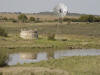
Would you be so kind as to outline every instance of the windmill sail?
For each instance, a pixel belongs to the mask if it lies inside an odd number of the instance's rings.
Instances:
[[[68,11],[67,6],[65,4],[59,3],[61,4],[56,5],[54,9],[54,13],[55,12],[57,16],[62,17],[66,16],[66,15]]]

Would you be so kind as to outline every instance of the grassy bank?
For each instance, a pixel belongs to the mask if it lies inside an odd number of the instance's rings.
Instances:
[[[53,69],[41,67],[7,67],[3,68],[0,68],[0,72],[3,73],[0,75],[68,75],[68,72],[58,69]],[[17,70],[16,71],[16,69],[17,69]]]
[[[41,49],[44,48],[59,49],[74,49],[89,48],[95,48],[100,49],[100,38],[95,37],[81,36],[76,35],[78,36],[74,35],[59,35],[61,36],[56,36],[56,40],[49,40],[44,36],[40,36],[40,39],[36,40],[34,39],[30,40],[26,40],[22,39],[17,36],[11,36],[4,38],[6,37],[0,37],[0,47],[1,49],[3,48],[10,49],[14,49],[23,48],[21,49],[27,48],[32,49],[37,48]]]
[[[42,72],[46,71],[44,72],[52,72],[52,70],[55,71],[50,75],[54,75],[53,74],[56,75],[100,75],[100,70],[99,72],[100,64],[100,56],[74,56],[76,57],[72,56],[74,57],[65,57],[61,59],[53,59],[46,61],[42,61],[38,63],[34,63],[21,65],[11,66],[13,67],[8,67],[0,68],[0,72],[1,71],[5,73],[11,74],[11,71],[13,74],[13,70],[15,74],[17,72],[21,69],[22,72],[25,71],[29,73],[30,71],[30,73],[33,72],[34,74],[34,70],[36,72],[35,70],[39,71],[38,72],[42,71]],[[53,73],[56,72],[59,74],[54,73],[56,74]],[[28,74],[26,75],[30,75],[32,74]],[[51,74],[47,74],[45,75],[49,75]],[[43,75],[45,74],[40,73]],[[23,73],[20,74],[23,75]],[[37,73],[36,75],[38,75]],[[15,70],[16,69],[18,70]]]
[[[47,61],[43,61],[38,63],[26,64],[22,65],[22,66],[26,66],[30,67],[28,66],[35,67],[44,67],[54,69],[61,69],[68,72],[69,74],[70,75],[99,75],[100,73],[99,69],[100,67],[100,59],[99,61],[100,57],[100,56],[84,56],[86,57],[82,56],[76,56],[74,57],[65,57],[61,59],[54,59]]]

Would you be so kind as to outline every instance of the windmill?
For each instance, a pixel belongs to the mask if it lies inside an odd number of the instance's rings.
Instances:
[[[59,29],[58,26],[60,23],[62,24],[63,22],[63,17],[67,15],[68,13],[68,9],[66,5],[62,3],[57,4],[54,8],[54,13],[56,14],[58,18],[58,22],[59,24],[57,24],[57,32],[56,30],[57,34]]]

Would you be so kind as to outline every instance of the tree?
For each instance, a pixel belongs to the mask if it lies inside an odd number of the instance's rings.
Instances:
[[[94,19],[95,22],[100,22],[100,17],[95,17],[95,21]]]
[[[91,15],[88,15],[88,22],[94,22],[95,16]]]
[[[6,52],[1,50],[0,55],[0,67],[6,66],[7,65],[8,55]]]
[[[2,36],[7,37],[8,35],[4,29],[0,27],[0,36]]]
[[[84,15],[80,16],[79,20],[81,21],[79,22],[88,22],[88,16],[87,15]]]
[[[8,20],[7,17],[4,17],[3,20],[7,21]]]
[[[22,14],[18,16],[18,20],[20,20],[22,22],[27,22],[28,19],[26,15],[24,14]]]
[[[95,16],[91,15],[83,15],[81,16],[80,16],[79,20],[82,22],[94,22]]]
[[[29,21],[32,21],[30,22],[35,21],[35,17],[30,17]]]
[[[14,23],[18,22],[17,21],[17,20],[13,18],[9,18],[9,22],[10,21]]]

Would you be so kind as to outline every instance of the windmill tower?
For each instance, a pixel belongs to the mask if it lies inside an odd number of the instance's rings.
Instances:
[[[58,22],[59,24],[57,24],[57,31],[56,31],[58,34],[59,30],[59,26],[60,22],[62,25],[63,21],[63,17],[67,15],[68,11],[68,9],[66,5],[62,3],[57,4],[54,8],[54,12],[57,16],[58,18]]]

